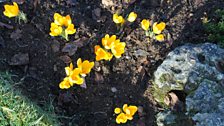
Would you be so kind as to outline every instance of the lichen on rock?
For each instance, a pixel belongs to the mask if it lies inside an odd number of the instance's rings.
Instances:
[[[196,45],[188,44],[177,48],[173,51],[169,53],[166,59],[158,68],[154,74],[154,83],[153,88],[154,97],[159,103],[164,104],[164,98],[169,92],[174,90],[178,90],[182,91],[187,94],[185,101],[186,111],[185,115],[191,117],[194,122],[199,126],[204,126],[205,124],[211,126],[220,126],[224,125],[224,49],[219,48],[217,45],[208,43]]]

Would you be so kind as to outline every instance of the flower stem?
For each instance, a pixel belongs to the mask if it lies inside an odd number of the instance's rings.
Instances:
[[[65,41],[69,41],[68,36],[69,35],[64,32],[66,31],[62,31],[61,36],[65,39],[67,40]]]
[[[20,10],[18,17],[17,15],[19,24],[21,23],[21,20],[25,22],[23,23],[27,23],[27,19],[26,14],[21,11]]]
[[[151,35],[150,34],[149,31],[145,31],[145,34],[147,37]]]

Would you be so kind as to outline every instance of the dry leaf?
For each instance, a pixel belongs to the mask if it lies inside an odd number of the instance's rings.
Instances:
[[[0,22],[0,26],[3,27],[5,27],[9,29],[13,29],[14,27],[12,25],[6,24],[2,22]]]
[[[138,51],[134,51],[134,55],[137,57],[141,56],[146,57],[148,57],[146,56],[150,54],[146,51],[141,49],[136,50]]]
[[[89,38],[83,37],[81,38],[80,38],[74,41],[73,44],[74,44],[78,47],[82,47],[86,44],[88,44],[87,41],[88,43],[88,39]]]
[[[69,56],[65,55],[59,57],[64,63],[68,63],[67,64],[72,62],[72,60]]]
[[[102,83],[104,80],[103,75],[101,73],[97,72],[95,72],[95,81],[98,83]]]
[[[167,34],[167,40],[170,47],[173,43],[173,40],[170,33]]]
[[[170,106],[172,110],[178,111],[182,111],[184,109],[183,105],[184,105],[182,101],[180,101],[176,94],[172,92],[169,92],[171,93],[167,93],[169,94],[165,97],[164,102],[166,105]]]
[[[51,45],[53,52],[58,52],[60,49],[60,43],[56,40],[55,39]]]
[[[68,53],[70,57],[71,56],[74,55],[76,53],[77,49],[77,45],[76,45],[73,43],[65,43],[67,44],[63,47],[62,52]]]
[[[145,115],[144,108],[142,106],[138,106],[138,115],[141,117]]]
[[[85,79],[84,80],[83,84],[82,84],[79,86],[86,89],[87,87]]]
[[[20,53],[16,54],[12,57],[10,62],[8,63],[11,65],[25,65],[29,63],[29,57],[28,53]]]
[[[36,11],[37,5],[41,4],[40,3],[40,0],[33,0],[34,11]]]

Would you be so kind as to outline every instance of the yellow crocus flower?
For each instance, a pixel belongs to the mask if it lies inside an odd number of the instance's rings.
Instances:
[[[67,89],[71,87],[69,80],[69,78],[67,77],[65,78],[64,79],[59,85],[60,88],[63,89]]]
[[[121,110],[121,108],[115,108],[114,113],[116,114],[120,114],[116,117],[116,121],[118,124],[122,123],[126,123],[128,119],[129,120],[132,120],[134,115],[137,111],[138,110],[137,106],[133,106],[133,105],[128,106],[127,104],[124,104]]]
[[[68,34],[74,34],[76,31],[75,27],[74,29],[74,24],[69,24],[67,28],[66,27],[65,32],[68,36]]]
[[[51,24],[50,32],[51,30],[50,35],[53,36],[57,36],[61,35],[62,31],[62,27],[57,25],[58,24],[52,23]]]
[[[111,38],[107,33],[103,39],[102,37],[102,45],[103,45],[105,49],[111,49],[113,47],[114,43],[116,40],[116,35],[112,35]]]
[[[114,13],[116,14],[113,14],[113,21],[117,24],[123,24],[125,21],[123,17],[118,15],[119,14]]]
[[[164,35],[162,34],[157,35],[155,36],[156,40],[161,41],[159,42],[164,41]]]
[[[143,19],[141,22],[141,26],[146,32],[148,30],[150,25],[150,21],[146,19]]]
[[[96,60],[96,61],[103,60],[103,59],[106,60],[111,60],[113,56],[112,54],[108,52],[103,49],[98,45],[97,45],[93,48],[95,48]]]
[[[111,49],[111,51],[116,58],[120,58],[121,56],[124,52],[124,51],[126,44],[124,42],[120,42],[119,38],[118,40],[115,41],[114,45]]]
[[[120,113],[116,118],[116,123],[118,124],[122,123],[126,123],[127,122],[127,118],[125,114],[124,113]]]
[[[80,73],[82,76],[86,76],[86,74],[90,73],[90,72],[94,65],[94,62],[89,62],[88,60],[84,60],[83,63],[81,58],[80,57],[77,61],[77,65],[79,69],[80,67],[81,71]]]
[[[115,114],[117,114],[121,113],[122,110],[119,108],[115,108],[114,111]]]
[[[72,87],[74,83],[75,84],[78,84],[79,85],[83,84],[84,80],[82,77],[81,78],[79,74],[81,73],[81,69],[79,68],[75,68],[72,72],[70,76],[69,77],[69,81]]]
[[[55,13],[54,16],[54,23],[61,26],[67,26],[72,23],[70,15],[64,16],[60,15],[59,13]]]
[[[132,120],[133,119],[133,115],[136,113],[138,108],[135,106],[129,105],[129,106],[126,104],[123,105],[123,110],[126,115],[126,116],[128,120]]]
[[[138,15],[134,12],[131,12],[129,15],[127,20],[130,22],[134,22],[136,20],[137,16]]]
[[[5,11],[2,13],[6,16],[9,17],[9,18],[18,16],[20,11],[19,12],[19,8],[16,2],[13,2],[13,5],[4,5]]]
[[[159,34],[165,29],[166,25],[164,22],[162,22],[158,24],[157,23],[156,21],[153,25],[153,33],[158,34]]]

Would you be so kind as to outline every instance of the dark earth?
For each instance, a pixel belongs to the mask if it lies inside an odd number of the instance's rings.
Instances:
[[[221,0],[130,0],[130,4],[120,0],[43,0],[12,0],[18,1],[20,9],[28,15],[28,23],[17,23],[14,18],[8,18],[0,14],[0,71],[9,71],[13,76],[13,80],[16,82],[14,86],[22,91],[23,94],[43,108],[48,108],[45,103],[52,104],[51,108],[54,110],[62,126],[113,126],[117,125],[115,121],[116,116],[113,111],[115,107],[121,107],[125,103],[138,106],[144,110],[136,114],[133,120],[123,125],[130,126],[152,126],[156,125],[155,114],[163,109],[152,99],[152,93],[150,90],[153,73],[165,58],[168,53],[176,47],[188,43],[202,43],[207,41],[207,39],[202,22],[202,17],[212,15],[215,10],[219,8],[224,8],[224,2]],[[59,89],[59,84],[65,76],[64,67],[68,66],[71,61],[75,64],[78,58],[86,60],[95,61],[95,67],[86,78],[87,89],[75,85],[67,90],[63,90]],[[120,59],[113,58],[111,61],[104,61],[96,62],[95,60],[94,46],[101,43],[101,39],[106,34],[116,34],[126,45],[125,52]],[[53,20],[53,16],[55,12],[65,15],[70,15],[77,31],[75,34],[70,36],[70,41],[68,42],[59,37],[52,37],[49,35],[50,24]],[[169,39],[164,42],[159,42],[148,39],[139,24],[144,18],[159,22],[164,21],[167,25],[165,33],[170,35]],[[127,26],[121,31],[118,30],[112,20],[112,15],[119,10],[125,18],[132,10],[138,14],[137,21]],[[68,53],[63,49],[67,42],[76,46],[72,52]],[[2,2],[0,5],[0,13],[4,11],[3,5],[10,2]],[[112,5],[105,5],[112,2]]]

